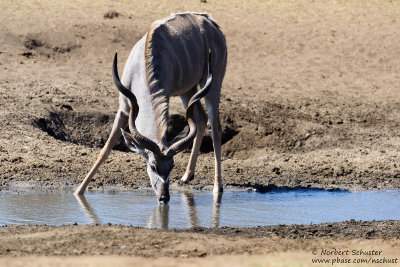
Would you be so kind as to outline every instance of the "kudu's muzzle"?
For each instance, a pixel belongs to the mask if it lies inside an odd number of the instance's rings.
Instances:
[[[157,194],[159,203],[163,203],[166,204],[168,203],[170,199],[169,188],[169,181],[167,181],[163,183],[160,183],[160,188],[156,191],[158,191]]]

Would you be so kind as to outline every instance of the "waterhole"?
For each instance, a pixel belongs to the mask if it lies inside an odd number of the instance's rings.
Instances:
[[[250,227],[267,225],[290,224],[304,224],[330,222],[336,222],[353,219],[358,220],[384,220],[389,219],[400,220],[400,190],[355,192],[339,191],[330,192],[321,190],[299,190],[270,192],[266,193],[235,191],[228,191],[219,197],[214,196],[212,192],[196,191],[171,192],[171,200],[169,205],[157,204],[153,191],[139,190],[126,192],[110,191],[103,193],[96,192],[88,193],[83,197],[76,197],[70,192],[34,192],[6,191],[0,192],[0,225],[11,224],[46,224],[51,225],[107,223],[166,229],[170,228],[215,227],[229,226],[234,227]]]

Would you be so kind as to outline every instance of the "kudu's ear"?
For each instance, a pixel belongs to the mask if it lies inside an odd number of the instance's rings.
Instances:
[[[135,141],[134,140],[133,136],[125,131],[121,128],[121,131],[126,144],[129,149],[133,152],[139,152],[139,150]]]

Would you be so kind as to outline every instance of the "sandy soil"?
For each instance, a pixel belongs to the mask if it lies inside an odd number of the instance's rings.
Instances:
[[[172,230],[167,231],[142,229],[124,226],[101,225],[51,227],[53,226],[14,226],[0,227],[0,233],[2,237],[0,244],[0,256],[5,264],[21,265],[28,260],[35,266],[51,265],[68,266],[79,263],[83,265],[89,264],[96,265],[122,264],[127,265],[137,263],[154,266],[164,262],[168,266],[180,265],[185,266],[190,265],[203,266],[207,264],[227,266],[245,266],[264,265],[292,266],[300,263],[306,266],[319,266],[312,263],[312,259],[329,259],[338,258],[338,255],[326,255],[325,250],[332,251],[336,250],[345,251],[349,250],[348,255],[339,255],[339,258],[354,260],[365,258],[397,260],[398,265],[400,258],[400,242],[398,238],[400,225],[398,221],[374,222],[363,222],[349,221],[344,223],[298,226],[274,226],[251,228],[239,228]],[[361,255],[352,251],[382,251],[373,255]],[[117,258],[112,256],[126,256]],[[39,256],[52,256],[46,258]]]
[[[184,4],[178,1],[160,3],[89,1],[80,3],[55,1],[1,1],[1,62],[0,161],[1,185],[76,186],[86,174],[108,136],[115,113],[118,107],[117,90],[113,84],[110,72],[113,54],[116,49],[120,54],[121,69],[133,44],[142,36],[152,21],[174,11],[199,10],[211,13],[221,26],[228,40],[229,62],[221,102],[221,108],[226,142],[223,147],[223,179],[225,185],[261,188],[271,186],[294,186],[361,189],[400,187],[399,138],[400,61],[398,44],[400,40],[398,14],[400,7],[398,2],[384,1],[316,2],[308,1],[277,3],[265,1],[224,1],[204,3],[193,1]],[[114,151],[91,186],[120,185],[131,187],[149,186],[141,156]],[[194,187],[206,187],[213,184],[213,152],[200,155]],[[188,153],[177,156],[177,163],[172,175],[172,183],[178,183],[188,159]],[[176,98],[171,107],[177,125],[184,112]],[[111,19],[103,16],[113,9],[120,15]],[[203,150],[210,151],[210,141],[206,139]]]
[[[175,12],[191,10],[209,12],[219,22],[227,39],[229,55],[228,67],[221,98],[221,113],[224,131],[223,160],[223,181],[226,188],[239,187],[266,191],[278,187],[309,187],[329,189],[336,188],[354,190],[400,188],[400,134],[399,130],[400,100],[400,33],[400,1],[245,1],[225,0],[202,3],[198,1],[21,1],[5,0],[0,2],[0,150],[0,186],[17,186],[63,188],[73,188],[83,179],[108,136],[118,105],[118,94],[111,77],[111,61],[115,50],[119,51],[121,69],[133,45],[145,32],[152,21]],[[150,187],[140,155],[125,152],[124,145],[118,145],[90,185],[93,189],[105,186],[128,188]],[[4,235],[32,233],[38,243],[50,236],[68,232],[86,235],[93,231],[117,231],[119,238],[125,230],[105,226],[46,228],[32,226],[20,228],[1,228]],[[209,136],[204,142],[191,188],[210,189],[213,182],[213,158]],[[254,237],[231,234],[229,238],[234,238],[255,248],[251,254],[265,253],[264,248],[272,246],[271,252],[284,251],[285,241],[298,252],[304,242],[279,238],[279,242],[269,237],[254,245]],[[188,159],[188,152],[176,156],[176,165],[171,176],[172,187],[181,188],[179,181]],[[183,110],[176,98],[171,105],[171,125],[182,128]],[[2,255],[59,255],[32,249],[4,252],[6,242],[0,242]],[[177,233],[134,230],[142,236],[163,235],[169,243]],[[183,236],[204,239],[209,245],[219,238],[201,233],[178,233]],[[364,242],[367,236],[352,234],[346,237],[338,230],[332,232],[335,238],[362,238],[355,242]],[[392,222],[383,222],[382,230],[373,223],[371,231],[385,232]],[[216,253],[205,252],[209,255],[241,254],[242,246],[232,251]],[[399,232],[394,231],[392,235],[381,234],[375,238],[399,238]],[[304,248],[310,248],[325,239],[311,239]],[[308,231],[294,227],[300,239]],[[87,242],[96,242],[96,238],[89,234]],[[113,250],[104,249],[103,254],[114,255]],[[147,256],[128,252],[126,255]],[[340,247],[348,242],[339,240]],[[229,241],[222,241],[222,249]],[[349,228],[358,230],[358,224]],[[166,253],[156,256],[172,256]],[[365,243],[372,247],[376,243]],[[176,249],[173,256],[179,256]]]

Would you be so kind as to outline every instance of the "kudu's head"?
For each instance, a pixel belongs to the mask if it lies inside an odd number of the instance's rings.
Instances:
[[[174,164],[173,156],[190,146],[195,138],[197,130],[197,123],[194,118],[194,109],[198,101],[208,93],[212,79],[211,58],[211,51],[209,54],[209,69],[207,81],[203,88],[199,91],[190,99],[186,113],[186,118],[189,125],[170,142],[164,144],[161,140],[153,141],[139,133],[135,125],[135,121],[139,111],[139,107],[135,95],[120,82],[117,67],[117,52],[115,55],[113,63],[113,75],[114,81],[119,91],[131,101],[131,108],[129,116],[129,126],[130,134],[121,129],[126,144],[131,151],[139,152],[145,158],[147,170],[153,190],[155,191],[158,201],[167,204],[170,198],[169,191],[169,176]]]

